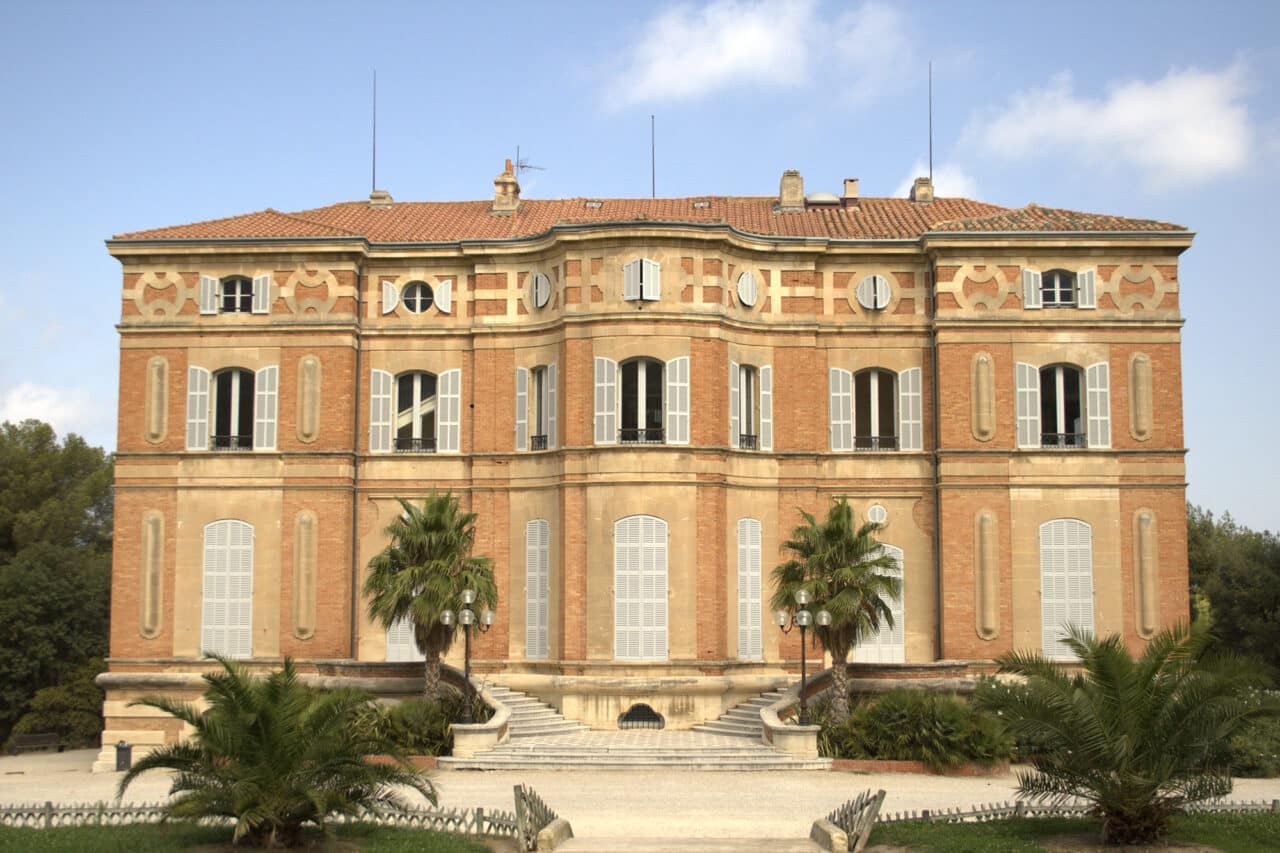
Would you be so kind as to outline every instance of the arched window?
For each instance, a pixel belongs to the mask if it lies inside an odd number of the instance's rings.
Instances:
[[[762,659],[762,580],[761,557],[761,523],[758,519],[744,518],[738,521],[738,659],[743,660],[758,661]]]
[[[209,523],[204,529],[201,644],[201,652],[218,654],[237,659],[246,659],[252,657],[252,607],[254,548],[254,530],[251,524],[237,520],[225,519]]]
[[[1062,518],[1043,523],[1040,528],[1041,600],[1042,618],[1042,649],[1044,657],[1051,660],[1076,660],[1075,656],[1063,641],[1068,635],[1068,624],[1092,633],[1094,626],[1091,526],[1082,520]]]
[[[1081,448],[1086,446],[1082,372],[1080,368],[1069,364],[1057,364],[1040,368],[1040,401],[1041,447]]]
[[[634,359],[621,363],[620,438],[621,443],[664,443],[664,363],[648,357]]]
[[[389,662],[421,662],[425,660],[425,655],[418,647],[413,628],[412,622],[408,617],[404,617],[387,628],[385,633],[386,643],[386,649],[385,660]]]
[[[421,313],[427,310],[432,305],[434,298],[433,290],[427,283],[420,281],[412,281],[404,287],[401,299],[407,310],[413,313]]]
[[[220,313],[250,313],[253,306],[253,282],[248,277],[240,276],[230,276],[222,279],[219,284]]]
[[[888,601],[894,622],[892,627],[882,623],[879,630],[869,635],[858,639],[854,651],[854,661],[869,663],[901,663],[905,661],[905,611],[904,606],[905,586],[900,595]],[[903,564],[904,554],[901,548],[886,544],[881,546],[883,552],[892,557],[895,565],[892,574],[899,579],[903,579]]]
[[[401,373],[396,379],[395,424],[395,448],[397,452],[436,452],[437,390],[437,377],[432,373],[421,371]]]
[[[898,448],[897,431],[897,375],[892,371],[879,368],[870,368],[855,373],[853,378],[854,404],[854,444],[856,450],[894,450]]]
[[[216,372],[213,377],[213,426],[212,449],[228,451],[253,449],[254,425],[255,373],[238,367]]]
[[[615,658],[619,660],[667,660],[667,560],[668,526],[662,519],[645,515],[636,515],[617,520],[614,530],[615,561]]]
[[[1041,300],[1044,308],[1054,308],[1075,307],[1077,303],[1077,273],[1062,269],[1052,269],[1041,274]]]
[[[546,519],[533,519],[526,524],[526,643],[525,656],[529,659],[546,659],[548,655],[550,525]]]

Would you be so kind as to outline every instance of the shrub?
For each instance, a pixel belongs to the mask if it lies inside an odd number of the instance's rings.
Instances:
[[[842,758],[921,761],[933,770],[943,770],[971,762],[990,765],[1010,759],[1014,742],[999,720],[974,708],[958,697],[917,690],[900,690],[859,702],[844,722],[834,725],[824,716],[824,737],[820,735],[820,749],[825,743],[829,755]]]
[[[1280,777],[1280,717],[1258,717],[1229,740],[1229,759],[1232,775],[1253,778]]]
[[[440,701],[418,698],[406,700],[394,705],[376,705],[362,713],[359,724],[394,743],[407,754],[418,755],[447,756],[452,753],[453,738],[451,726],[462,717],[463,699],[461,693],[450,688],[443,688]],[[477,722],[486,721],[493,711],[473,692],[473,717]]]
[[[29,709],[17,722],[12,731],[13,735],[44,733],[57,733],[62,745],[72,748],[98,746],[103,728],[102,708],[103,704],[103,693],[93,682],[94,677],[106,668],[102,659],[92,659],[67,682],[37,691],[29,704]]]

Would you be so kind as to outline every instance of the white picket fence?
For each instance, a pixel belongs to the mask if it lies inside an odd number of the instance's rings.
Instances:
[[[937,810],[909,810],[881,815],[877,821],[880,825],[919,821],[934,823],[955,823],[984,822],[1019,817],[1083,817],[1089,814],[1090,806],[1082,804],[1040,805],[1022,801],[973,805],[967,809],[957,808]],[[1275,800],[1214,802],[1190,806],[1185,810],[1191,813],[1227,813],[1236,814],[1259,813],[1280,813],[1280,799]]]

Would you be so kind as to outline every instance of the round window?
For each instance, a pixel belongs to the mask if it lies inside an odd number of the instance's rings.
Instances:
[[[548,304],[551,290],[551,285],[549,277],[545,273],[539,272],[532,275],[530,286],[532,298],[535,307],[542,308]]]
[[[408,311],[415,313],[421,313],[427,310],[433,304],[433,293],[431,287],[424,282],[414,281],[405,286],[402,295],[402,301]]]
[[[882,310],[888,305],[890,297],[890,286],[888,281],[885,277],[878,275],[871,275],[864,278],[857,287],[856,296],[860,305],[867,310]]]
[[[884,506],[877,503],[868,508],[867,513],[867,517],[868,521],[880,525],[887,524],[888,514],[887,510]]]
[[[745,271],[739,277],[737,283],[737,291],[740,302],[745,306],[749,307],[754,306],[757,296],[757,285],[754,274],[750,271]]]

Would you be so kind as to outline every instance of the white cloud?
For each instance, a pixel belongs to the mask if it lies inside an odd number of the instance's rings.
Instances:
[[[976,180],[961,167],[953,163],[943,163],[936,166],[933,171],[933,184],[935,197],[955,197],[978,198],[978,188]],[[894,197],[905,197],[909,195],[916,177],[929,175],[928,163],[923,160],[917,160],[913,165],[911,171],[902,181],[895,190]]]
[[[21,383],[0,393],[0,422],[9,421],[16,423],[31,418],[49,423],[60,436],[72,431],[101,442],[110,427],[109,422],[114,413],[95,401],[92,394],[82,389],[60,389],[28,383]]]
[[[900,66],[910,45],[900,13],[890,7],[871,2],[838,17],[834,22],[822,20],[815,0],[780,1],[716,0],[698,8],[684,3],[660,10],[633,40],[619,72],[607,83],[606,94],[612,108],[661,101],[692,100],[731,88],[795,88],[809,82],[816,67],[825,68],[822,84],[860,100],[870,99],[899,78],[890,71]]]
[[[1240,61],[1220,71],[1176,70],[1153,82],[1131,81],[1113,83],[1101,99],[1076,94],[1070,74],[1059,74],[1046,88],[1017,93],[999,114],[974,118],[964,138],[995,157],[1028,158],[1049,155],[1081,158],[1092,163],[1141,170],[1154,187],[1201,183],[1235,172],[1247,164],[1255,135],[1243,99],[1246,77],[1243,65]]]

